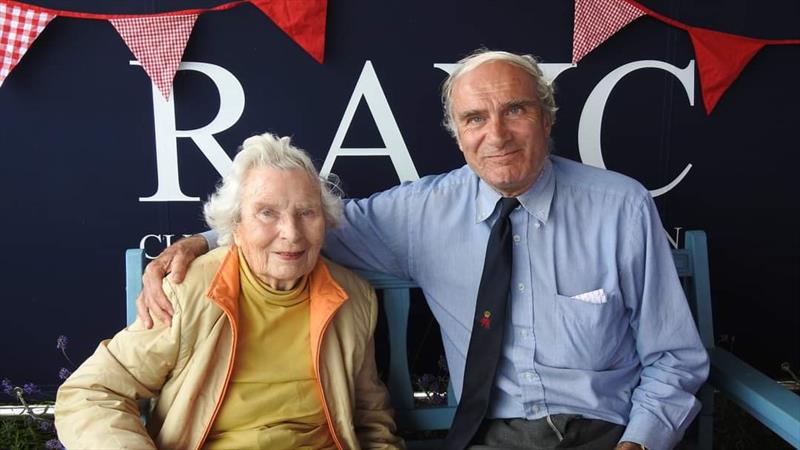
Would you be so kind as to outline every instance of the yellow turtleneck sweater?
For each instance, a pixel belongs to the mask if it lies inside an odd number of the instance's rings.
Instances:
[[[241,286],[240,303],[240,333],[232,377],[226,395],[204,447],[208,449],[335,449],[325,418],[313,368],[309,337],[309,298],[307,277],[303,278],[293,290],[277,291],[266,285],[252,273],[240,249],[239,253]]]

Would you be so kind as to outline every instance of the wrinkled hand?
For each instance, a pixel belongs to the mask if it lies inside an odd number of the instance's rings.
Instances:
[[[189,265],[194,259],[208,251],[208,245],[205,239],[200,234],[179,240],[167,248],[155,259],[146,266],[143,276],[143,289],[137,299],[137,315],[147,329],[153,328],[153,315],[163,323],[171,325],[171,320],[174,313],[172,306],[162,289],[162,281],[168,274],[171,281],[177,284],[182,283]]]
[[[616,447],[615,450],[639,450],[643,448],[639,445],[639,444],[626,441],[622,441],[624,442],[620,442]]]

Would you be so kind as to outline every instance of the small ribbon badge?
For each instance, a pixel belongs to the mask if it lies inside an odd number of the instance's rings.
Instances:
[[[491,312],[487,310],[483,312],[483,315],[479,321],[481,327],[485,329],[490,329],[491,323]]]

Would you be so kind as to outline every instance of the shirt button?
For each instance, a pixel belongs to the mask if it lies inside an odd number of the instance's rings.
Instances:
[[[519,243],[521,239],[522,238],[518,235],[514,235],[513,238],[513,242],[515,243]]]
[[[518,289],[520,292],[524,291],[525,287],[523,283],[519,283],[518,285]]]
[[[534,223],[534,227],[536,228],[540,228],[541,227],[541,223],[537,221],[537,222]]]
[[[523,337],[527,337],[528,335],[528,331],[524,329],[520,331],[520,335]]]
[[[527,381],[531,381],[534,380],[535,377],[533,373],[531,372],[526,372],[524,373],[524,377]]]

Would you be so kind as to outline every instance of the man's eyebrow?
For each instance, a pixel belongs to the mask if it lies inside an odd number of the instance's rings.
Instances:
[[[470,110],[464,111],[458,114],[458,119],[463,119],[479,115],[485,113],[485,110],[477,109],[474,109]]]
[[[533,99],[516,99],[505,103],[504,106],[506,108],[514,106],[538,106],[538,101],[537,101]]]

